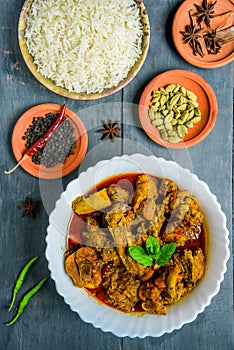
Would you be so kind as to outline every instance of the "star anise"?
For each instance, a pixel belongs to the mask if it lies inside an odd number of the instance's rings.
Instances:
[[[202,4],[201,6],[196,4],[193,5],[197,8],[197,12],[192,15],[196,17],[197,17],[197,22],[199,26],[203,21],[209,28],[210,26],[210,21],[214,16],[214,8],[217,1],[213,1],[215,2],[209,4],[207,0],[203,0]]]
[[[216,30],[213,30],[207,34],[204,35],[204,39],[206,47],[208,54],[215,54],[219,53],[222,49],[222,44],[223,40],[217,37],[216,34]]]
[[[101,140],[104,140],[108,138],[108,137],[110,138],[113,143],[115,138],[116,137],[121,137],[121,133],[120,135],[121,128],[119,126],[120,121],[115,122],[109,121],[108,123],[105,121],[103,121],[103,127],[105,128],[97,131],[103,134]]]
[[[184,42],[189,44],[193,51],[194,56],[195,55],[199,54],[202,58],[204,56],[201,44],[200,44],[199,40],[201,37],[200,33],[202,30],[202,28],[201,27],[197,27],[196,24],[193,23],[192,17],[190,12],[189,10],[190,25],[186,25],[185,27],[185,31],[183,31],[179,32],[183,35]]]
[[[25,201],[21,201],[21,205],[17,207],[24,211],[22,215],[22,217],[28,216],[28,214],[31,218],[35,218],[37,212],[39,208],[39,201],[34,201],[29,198],[28,196]]]

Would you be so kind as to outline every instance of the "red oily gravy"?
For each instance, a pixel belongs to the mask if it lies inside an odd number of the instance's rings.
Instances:
[[[81,244],[85,245],[85,239],[82,235],[83,230],[85,229],[86,223],[86,215],[79,215],[73,212],[71,219],[69,223],[67,234],[67,251],[75,251]],[[120,174],[107,178],[100,182],[93,188],[87,192],[87,195],[100,190],[106,187],[111,184],[117,184],[126,190],[128,190],[130,194],[134,192],[136,180],[140,173],[128,173],[126,174]],[[206,241],[204,225],[203,224],[199,226],[199,232],[194,240],[187,241],[185,245],[177,247],[177,251],[182,251],[186,249],[196,249],[201,248],[205,255],[205,241]],[[105,303],[105,289],[101,286],[94,289],[89,289],[85,288],[88,292],[92,294],[99,302]],[[156,176],[150,175],[156,181],[159,187],[162,178]],[[136,305],[132,311],[139,312],[143,311],[140,305]],[[108,270],[108,266],[104,266],[103,268]]]

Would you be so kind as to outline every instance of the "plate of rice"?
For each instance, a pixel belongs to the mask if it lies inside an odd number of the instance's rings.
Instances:
[[[65,3],[61,0],[48,0],[44,1],[36,0],[26,0],[21,10],[18,27],[19,45],[24,59],[30,71],[40,83],[57,94],[70,98],[80,100],[91,100],[108,96],[118,91],[128,84],[136,75],[142,66],[147,55],[150,38],[150,29],[148,16],[143,1],[129,0],[124,1],[120,0],[69,0]]]

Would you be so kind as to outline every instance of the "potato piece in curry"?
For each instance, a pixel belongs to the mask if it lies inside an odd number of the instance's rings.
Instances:
[[[68,248],[65,254],[65,270],[72,280],[75,286],[87,289],[96,296],[99,289],[104,293],[104,303],[120,311],[127,313],[137,310],[143,312],[161,315],[165,315],[168,307],[176,303],[196,287],[198,281],[203,277],[205,269],[205,258],[203,214],[201,212],[198,201],[187,191],[180,188],[170,179],[163,179],[145,174],[124,174],[125,178],[133,184],[134,193],[129,192],[128,189],[117,185],[118,178],[110,178],[109,182],[99,186],[97,192],[76,198],[72,204],[74,212],[85,215],[85,226],[80,233],[83,239],[70,249],[68,240]],[[171,242],[176,242],[176,251],[164,265],[158,265],[156,260],[152,259],[152,266],[147,266],[136,261],[129,253],[129,247],[136,246],[146,249],[146,241],[149,236],[155,237],[161,248]]]

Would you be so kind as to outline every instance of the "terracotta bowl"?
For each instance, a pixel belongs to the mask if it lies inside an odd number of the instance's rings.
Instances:
[[[139,116],[142,127],[148,136],[155,142],[167,148],[178,149],[187,148],[195,145],[203,140],[210,132],[215,124],[218,107],[216,97],[210,85],[200,76],[192,72],[185,70],[170,70],[155,77],[145,88],[141,96],[139,104]],[[153,91],[170,84],[178,84],[195,93],[199,104],[199,108],[202,116],[201,121],[195,124],[193,128],[189,129],[188,135],[184,137],[183,141],[176,143],[171,143],[162,139],[160,136],[159,130],[152,124],[148,114],[148,111],[151,104],[152,92]]]
[[[36,177],[44,179],[54,179],[63,177],[67,175],[77,168],[84,158],[85,156],[88,144],[88,137],[84,125],[77,115],[70,109],[66,108],[65,117],[72,123],[74,130],[74,134],[76,141],[76,146],[73,154],[66,158],[65,162],[50,168],[48,168],[43,165],[38,165],[33,162],[31,157],[27,158],[24,162],[21,163],[21,167],[30,174]],[[20,117],[15,125],[12,136],[12,147],[17,163],[21,158],[26,150],[25,143],[26,141],[22,139],[22,137],[31,123],[34,117],[43,116],[48,113],[59,113],[61,106],[54,104],[43,104],[32,107],[28,110]]]
[[[105,89],[103,92],[90,94],[84,93],[80,93],[70,92],[64,88],[58,86],[51,80],[45,77],[38,72],[37,67],[34,63],[33,57],[29,53],[27,48],[26,41],[24,36],[26,25],[27,20],[33,0],[26,0],[22,8],[19,20],[18,27],[18,34],[19,44],[21,52],[26,64],[31,72],[40,83],[50,90],[60,95],[70,98],[80,100],[93,100],[108,96],[120,90],[128,84],[137,74],[141,68],[146,58],[149,46],[150,38],[150,28],[149,21],[144,4],[141,0],[136,1],[138,6],[140,10],[140,15],[143,26],[143,35],[142,50],[142,54],[138,60],[128,73],[127,77],[120,82],[118,86],[109,89]]]
[[[181,32],[185,31],[185,26],[190,24],[189,11],[191,11],[191,15],[197,12],[196,8],[193,4],[202,5],[202,0],[185,0],[181,5],[175,15],[172,28],[172,33],[175,46],[179,53],[186,61],[195,66],[202,68],[217,68],[225,65],[234,60],[234,40],[222,46],[222,51],[217,54],[208,54],[204,42],[200,39],[204,56],[202,57],[198,54],[194,55],[192,49],[189,44],[184,42],[184,38]],[[221,1],[217,1],[214,8],[214,18],[211,19],[210,24],[211,29],[203,22],[201,23],[202,31],[200,34],[217,28],[220,26],[224,28],[225,26],[229,27],[234,25],[234,3],[230,0],[223,0]],[[196,24],[196,17],[192,16],[193,23]],[[215,1],[208,0],[209,4]],[[225,16],[219,16],[223,14],[226,14]],[[226,15],[229,11],[229,15]]]

